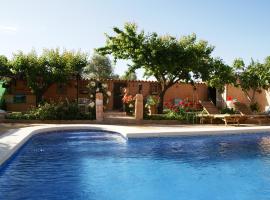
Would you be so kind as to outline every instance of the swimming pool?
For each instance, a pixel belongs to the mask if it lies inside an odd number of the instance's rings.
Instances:
[[[131,139],[127,141],[119,135],[107,132],[83,131],[65,131],[40,134],[33,136],[21,150],[6,164],[0,170],[0,199],[8,200],[19,199],[58,199],[75,199],[79,200],[98,199],[131,200],[136,199],[179,199],[183,200],[214,199],[231,199],[240,200],[269,199],[270,193],[270,134],[246,134],[236,135],[157,138]]]

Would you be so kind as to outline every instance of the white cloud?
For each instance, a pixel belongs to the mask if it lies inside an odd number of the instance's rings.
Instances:
[[[17,32],[17,28],[12,26],[4,26],[0,25],[0,32],[13,32],[11,33]]]

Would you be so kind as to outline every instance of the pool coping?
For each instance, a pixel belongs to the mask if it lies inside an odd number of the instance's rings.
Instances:
[[[41,125],[11,130],[0,136],[0,166],[10,159],[14,153],[22,147],[33,135],[47,132],[63,130],[97,130],[114,132],[119,134],[123,137],[127,139],[135,138],[156,137],[163,137],[186,136],[213,135],[235,134],[248,133],[255,133],[270,132],[270,126],[263,126],[241,127],[210,126],[171,126],[158,125],[138,126],[122,126],[118,125],[80,124],[69,124],[71,125],[63,124],[50,124],[46,125]]]

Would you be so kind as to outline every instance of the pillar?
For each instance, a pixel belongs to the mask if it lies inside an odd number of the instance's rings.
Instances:
[[[142,94],[136,94],[135,107],[135,119],[138,120],[143,120],[143,98]]]
[[[103,110],[103,94],[101,93],[96,93],[96,120],[99,121],[103,121],[104,117]]]

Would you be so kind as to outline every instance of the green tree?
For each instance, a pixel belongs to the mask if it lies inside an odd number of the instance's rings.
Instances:
[[[195,34],[182,37],[178,39],[174,37],[166,35],[167,36],[159,36],[156,32],[147,34],[143,31],[138,32],[136,24],[126,23],[123,30],[116,27],[113,28],[115,35],[113,36],[106,35],[107,39],[105,47],[97,49],[98,52],[104,55],[109,54],[113,55],[115,59],[122,59],[131,60],[133,64],[129,67],[132,72],[140,68],[144,69],[146,77],[153,76],[156,78],[160,85],[161,91],[159,95],[160,101],[158,108],[159,113],[163,113],[163,106],[164,96],[167,90],[176,83],[181,81],[188,82],[192,82],[196,79],[203,79],[210,78],[209,73],[210,72],[216,71],[212,69],[216,66],[213,64],[211,54],[215,47],[209,45],[208,42],[202,40],[198,41]]]
[[[123,74],[120,78],[124,80],[137,80],[137,77],[136,72],[125,71],[124,76]]]
[[[208,74],[205,74],[203,80],[205,80],[207,84],[211,87],[215,87],[219,92],[223,92],[226,84],[230,84],[235,85],[236,83],[236,78],[234,69],[228,65],[224,64],[224,63],[221,58],[216,58],[211,60],[210,68],[209,69]]]
[[[9,63],[7,57],[2,55],[0,55],[0,79],[7,77],[8,77],[12,74],[9,67]]]
[[[245,93],[249,100],[251,105],[255,103],[255,97],[256,93],[261,93],[261,90],[270,88],[270,57],[267,57],[264,62],[265,63],[261,63],[257,61],[251,60],[250,64],[249,65],[245,65],[244,61],[241,59],[236,59],[233,64],[238,81],[237,80],[238,85],[242,88],[243,92]]]
[[[83,77],[93,79],[107,79],[116,78],[111,60],[106,56],[101,55],[97,53],[93,53],[95,54],[91,57],[89,64],[84,68],[83,75]]]
[[[87,64],[87,55],[83,53],[79,52],[68,51],[64,50],[62,54],[59,49],[45,49],[39,57],[35,51],[25,54],[21,52],[16,53],[11,61],[11,69],[15,76],[19,77],[23,77],[26,81],[28,86],[36,96],[36,101],[37,105],[41,102],[43,95],[47,90],[53,83],[62,83],[67,82],[70,77],[75,73],[80,72]]]

